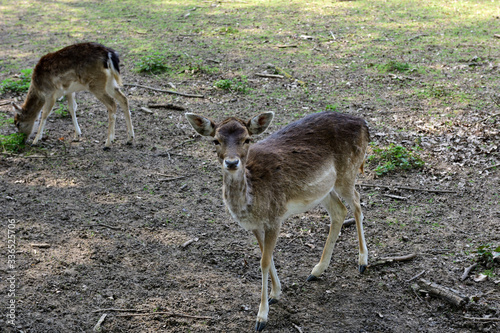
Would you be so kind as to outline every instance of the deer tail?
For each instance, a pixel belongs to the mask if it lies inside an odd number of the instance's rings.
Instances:
[[[113,76],[119,86],[121,86],[122,82],[120,74],[119,63],[119,59],[118,55],[115,51],[111,51],[109,52],[108,53],[108,59],[107,64],[109,69],[110,69]]]

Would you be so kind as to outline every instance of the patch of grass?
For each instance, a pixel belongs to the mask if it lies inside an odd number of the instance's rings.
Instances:
[[[416,151],[411,151],[400,145],[391,144],[387,147],[378,147],[372,144],[374,155],[369,156],[368,161],[371,162],[378,164],[377,165],[374,171],[380,176],[389,173],[393,171],[415,169],[420,168],[424,166],[424,162],[420,157]]]
[[[242,75],[241,79],[225,79],[214,82],[214,87],[218,88],[219,89],[233,91],[237,92],[246,93],[251,89],[248,85],[247,77]]]
[[[159,52],[153,52],[153,53],[146,55],[141,58],[135,63],[136,67],[136,71],[140,73],[145,73],[160,74],[165,72],[171,69],[167,64],[167,57]]]
[[[21,133],[12,133],[14,134],[6,135],[0,135],[0,149],[5,152],[17,152],[23,149],[25,146],[24,141],[25,143],[25,135]]]
[[[228,27],[224,27],[216,29],[215,32],[219,34],[233,34],[238,33],[238,29],[234,28],[230,26],[226,26]]]
[[[409,64],[397,61],[391,60],[386,63],[382,65],[377,65],[376,68],[380,71],[384,73],[391,72],[407,72],[411,69]]]
[[[19,79],[14,79],[8,78],[4,80],[0,83],[0,93],[11,92],[16,92],[20,93],[28,91],[31,81],[32,69],[26,69],[22,70],[20,76],[19,74]]]
[[[5,114],[0,114],[0,127],[2,127],[9,124],[13,124],[14,122],[14,121],[13,117],[9,117]]]
[[[69,113],[66,106],[61,102],[60,103],[59,101],[58,106],[53,112],[57,115],[61,117],[65,117],[69,115]]]
[[[326,108],[326,111],[340,112],[339,107],[340,106],[336,103],[334,104],[330,104],[326,105],[325,110]]]

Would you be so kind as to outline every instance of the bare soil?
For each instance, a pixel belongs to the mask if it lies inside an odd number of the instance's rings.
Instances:
[[[7,246],[0,248],[2,312],[8,301],[7,277],[15,275],[16,295],[15,327],[10,326],[4,313],[0,319],[0,332],[90,332],[103,314],[108,314],[101,325],[101,332],[252,332],[258,308],[261,280],[259,269],[260,252],[253,236],[239,227],[226,212],[221,197],[221,171],[209,141],[196,135],[184,118],[183,112],[162,108],[146,114],[139,107],[166,102],[219,119],[231,114],[246,118],[262,110],[276,110],[276,119],[267,134],[308,113],[317,111],[336,101],[314,100],[307,97],[332,88],[322,77],[350,84],[336,87],[348,96],[350,87],[366,85],[366,71],[337,71],[327,74],[307,69],[307,64],[289,63],[289,67],[308,84],[308,95],[296,80],[249,77],[250,88],[263,91],[257,98],[216,89],[212,85],[222,74],[195,73],[172,83],[181,91],[205,94],[205,98],[186,98],[130,86],[123,87],[132,107],[137,140],[133,146],[126,145],[126,129],[122,111],[118,113],[116,141],[110,151],[103,151],[107,124],[105,109],[90,93],[78,93],[78,118],[84,137],[78,142],[71,142],[73,131],[70,117],[52,114],[41,146],[21,153],[0,155],[0,200],[3,244],[7,244],[7,225],[14,220],[17,245],[15,270],[6,269]],[[283,287],[282,301],[271,306],[267,331],[278,332],[498,332],[500,325],[500,263],[482,259],[475,251],[482,245],[500,246],[499,171],[491,165],[498,164],[499,128],[497,118],[483,120],[499,109],[475,110],[463,106],[451,125],[445,119],[429,116],[420,99],[389,95],[385,102],[390,108],[381,108],[364,95],[354,102],[343,102],[339,111],[364,117],[370,124],[373,141],[382,146],[393,143],[410,145],[420,137],[425,168],[376,176],[371,167],[359,179],[370,263],[380,258],[416,253],[415,259],[368,268],[363,275],[358,274],[356,228],[344,227],[335,249],[332,262],[318,282],[304,282],[319,259],[330,223],[321,207],[285,221],[274,257]],[[411,288],[422,277],[469,297],[467,305],[457,308],[443,300]],[[164,80],[135,73],[130,62],[122,67],[124,82],[169,89]],[[382,89],[405,90],[412,82],[381,74],[369,79],[382,81]],[[250,72],[260,72],[266,68],[241,54],[239,66]],[[465,269],[477,261],[478,265],[464,281],[460,280]],[[484,75],[499,75],[487,65],[470,69],[484,71]],[[267,92],[286,90],[284,97],[270,98]],[[4,94],[2,100],[23,99],[22,95]],[[484,271],[490,276],[480,283],[474,280]],[[229,61],[225,68],[229,74],[235,65]],[[212,58],[200,48],[199,57]],[[0,106],[0,112],[9,112],[10,106]],[[25,67],[34,66],[35,57]]]

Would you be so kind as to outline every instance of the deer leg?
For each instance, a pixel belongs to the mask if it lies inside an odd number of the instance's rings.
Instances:
[[[81,130],[79,126],[77,121],[76,114],[77,104],[75,100],[75,93],[70,93],[72,94],[67,94],[66,97],[68,101],[68,108],[71,115],[75,131],[73,139],[73,141],[77,141],[80,139],[81,135]]]
[[[264,241],[262,245],[261,271],[262,277],[262,281],[261,300],[255,328],[256,331],[262,331],[266,326],[269,309],[268,294],[268,280],[269,272],[273,264],[273,258],[272,256],[274,248],[276,244],[279,232],[279,229],[273,229],[269,230],[264,230]],[[277,275],[276,278],[277,281]]]
[[[36,134],[34,141],[33,139],[32,145],[36,145],[41,138],[42,138],[44,129],[46,122],[47,119],[55,103],[55,96],[49,96],[51,97],[47,98],[43,107],[40,122],[38,129],[37,136]]]
[[[272,257],[270,270],[271,282],[271,291],[268,303],[269,303],[269,305],[277,303],[279,301],[281,293],[281,285],[278,277],[276,268],[275,267],[273,258]],[[254,230],[253,232],[258,242],[261,252],[263,252],[263,236],[260,230]]]
[[[117,108],[116,104],[113,98],[103,90],[99,91],[95,91],[98,89],[94,89],[90,91],[107,107],[108,113],[108,127],[107,138],[104,149],[106,150],[110,149],[112,143],[115,137],[116,110]]]
[[[128,134],[127,144],[132,144],[134,140],[135,134],[134,136],[134,131],[131,119],[131,115],[129,107],[128,99],[126,97],[120,89],[116,87],[115,87],[111,89],[107,92],[112,96],[118,101],[118,103],[124,112],[127,129],[127,136]]]
[[[358,240],[359,244],[359,268],[360,274],[364,272],[367,266],[368,258],[368,252],[364,235],[363,224],[363,214],[361,210],[359,193],[353,188],[354,193],[354,197],[351,204],[351,208],[354,212],[354,215],[356,224]]]
[[[322,205],[325,207],[329,214],[331,223],[329,232],[320,261],[313,269],[310,276],[307,279],[307,281],[315,281],[326,269],[330,263],[334,247],[339,235],[342,224],[347,214],[347,209],[343,204],[335,191],[331,191],[327,197],[322,201]]]

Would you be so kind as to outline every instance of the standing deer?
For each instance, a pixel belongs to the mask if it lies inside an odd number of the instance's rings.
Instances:
[[[262,254],[261,263],[262,283],[261,300],[255,330],[262,331],[267,323],[269,305],[279,301],[281,288],[273,260],[273,254],[282,222],[292,215],[304,212],[320,204],[324,205],[330,216],[331,222],[329,234],[320,261],[313,269],[307,281],[315,280],[323,273],[330,263],[334,245],[339,235],[347,210],[341,201],[340,196],[350,205],[355,217],[359,247],[359,269],[362,274],[367,266],[368,253],[362,225],[363,215],[361,211],[359,195],[355,188],[355,182],[358,171],[363,172],[365,154],[369,139],[369,131],[365,121],[357,117],[331,112],[326,112],[310,115],[289,125],[254,145],[250,145],[251,136],[264,132],[271,123],[274,113],[268,112],[257,115],[247,121],[232,117],[217,123],[208,118],[191,113],[186,113],[186,117],[192,126],[200,135],[212,137],[223,172],[223,197],[225,204],[231,215],[244,229],[252,231],[257,239]],[[271,293],[268,299],[268,273],[271,277]]]
[[[75,113],[77,106],[75,99],[75,92],[82,91],[88,91],[95,95],[108,109],[108,131],[105,149],[109,149],[115,136],[116,107],[115,98],[125,114],[125,118],[128,131],[128,139],[127,143],[132,144],[134,137],[134,132],[127,98],[120,89],[121,81],[119,70],[119,58],[117,53],[112,49],[96,43],[81,43],[66,47],[56,52],[47,54],[40,59],[33,71],[31,84],[25,101],[21,108],[14,103],[15,117],[14,121],[19,131],[29,136],[32,132],[36,120],[43,107],[43,109],[37,135],[31,144],[36,145],[42,137],[46,121],[57,99],[61,97],[66,96],[75,131],[74,137],[75,141],[82,135]]]

